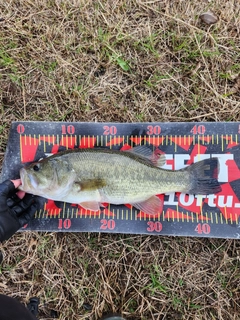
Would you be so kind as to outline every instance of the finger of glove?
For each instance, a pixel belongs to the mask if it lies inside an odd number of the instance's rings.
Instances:
[[[0,184],[0,210],[3,211],[7,209],[8,208],[7,203],[7,199],[13,192],[14,194],[15,189],[13,181],[7,180]]]
[[[8,198],[7,201],[7,206],[11,208],[12,207],[21,201],[21,199],[15,194],[10,197],[12,198]]]
[[[12,208],[12,211],[16,214],[17,218],[19,216],[34,203],[34,196],[29,194],[27,194],[17,205]]]
[[[18,218],[19,223],[21,226],[21,227],[28,223],[31,219],[32,220],[37,210],[37,204],[35,203],[33,204],[23,213]]]

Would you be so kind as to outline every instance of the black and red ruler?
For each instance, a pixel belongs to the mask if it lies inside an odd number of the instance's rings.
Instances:
[[[107,204],[98,212],[92,212],[77,205],[42,199],[42,207],[36,214],[34,219],[26,226],[24,230],[81,232],[103,232],[137,234],[144,234],[230,238],[240,239],[240,123],[83,123],[46,122],[14,122],[12,124],[2,170],[1,180],[18,178],[20,168],[26,164],[60,151],[75,148],[89,148],[102,147],[120,150],[139,145],[146,145],[154,150],[158,147],[166,156],[165,168],[170,170],[177,169],[209,157],[218,157],[220,162],[219,181],[223,190],[219,193],[206,196],[196,195],[188,195],[181,193],[171,193],[159,196],[164,202],[164,210],[158,217],[151,217],[128,205],[119,206]]]

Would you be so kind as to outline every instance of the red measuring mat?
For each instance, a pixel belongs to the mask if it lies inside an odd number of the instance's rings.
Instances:
[[[11,128],[2,171],[1,180],[18,178],[20,169],[25,165],[60,151],[77,148],[104,148],[118,150],[127,150],[140,145],[146,145],[154,152],[165,155],[166,161],[163,168],[170,170],[177,170],[202,160],[217,157],[220,165],[218,180],[221,186],[221,190],[218,194],[201,195],[187,194],[178,192],[157,195],[164,204],[163,211],[156,216],[149,215],[128,204],[122,205],[103,204],[98,212],[84,209],[80,205],[42,199],[42,207],[36,214],[34,219],[23,229],[28,230],[86,232],[107,232],[141,234],[198,236],[203,237],[240,238],[240,136],[240,123],[75,123],[53,122],[13,122]]]

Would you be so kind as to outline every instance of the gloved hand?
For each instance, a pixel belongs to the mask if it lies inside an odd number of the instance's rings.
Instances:
[[[14,183],[10,180],[7,180],[0,184],[0,240],[1,242],[8,239],[20,228],[29,222],[33,217],[36,211],[37,207],[36,203],[34,203],[34,196],[29,194],[28,194],[21,199],[16,195],[17,190],[16,189],[17,186],[20,185],[20,180],[15,180]]]

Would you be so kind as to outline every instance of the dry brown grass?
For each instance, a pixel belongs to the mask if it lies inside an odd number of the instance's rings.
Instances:
[[[15,120],[82,121],[239,121],[240,63],[240,3],[234,0],[192,1],[158,1],[120,0],[96,1],[66,0],[36,1],[11,0],[0,2],[0,101],[1,108],[0,141],[0,152],[4,152],[11,122]],[[1,292],[25,301],[34,294],[41,299],[41,319],[48,319],[48,308],[59,310],[59,319],[97,319],[106,311],[121,311],[129,319],[186,319],[197,320],[210,319],[229,320],[240,319],[240,278],[239,263],[240,243],[235,240],[227,240],[97,234],[65,234],[19,233],[1,247],[6,256],[1,267]],[[198,15],[210,8],[220,17],[218,23],[209,27],[199,21]],[[86,310],[86,302],[92,306],[92,310]]]
[[[239,264],[240,245],[236,240],[221,240],[161,237],[91,234],[50,234],[28,233],[18,234],[3,247],[5,259],[1,269],[1,291],[24,301],[31,296],[39,296],[41,300],[41,319],[46,319],[51,307],[59,311],[60,319],[97,319],[104,311],[120,311],[129,319],[239,319],[239,287],[240,283]],[[84,309],[85,303],[92,305],[92,312]]]

